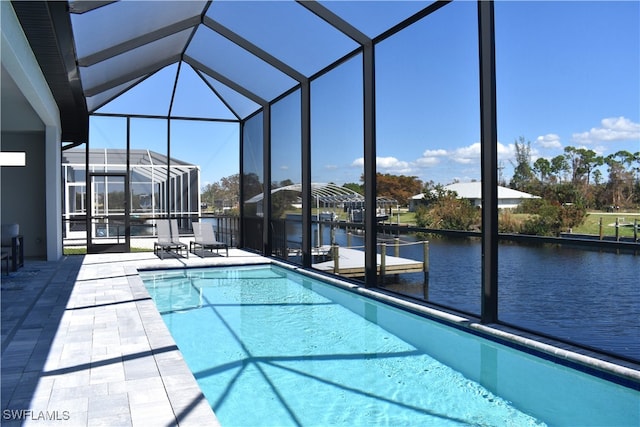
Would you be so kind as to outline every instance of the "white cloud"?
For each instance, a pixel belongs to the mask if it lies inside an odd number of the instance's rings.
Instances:
[[[440,157],[422,157],[418,159],[415,162],[418,167],[427,167],[436,165],[440,163],[441,159]]]
[[[480,142],[476,142],[467,146],[448,151],[444,149],[425,150],[422,156],[413,163],[417,167],[431,167],[440,164],[445,158],[459,164],[468,165],[479,165],[481,160],[481,146]],[[497,147],[498,155],[500,159],[505,160],[510,159],[514,157],[515,148],[514,144],[505,145],[498,142]]]
[[[376,166],[378,170],[386,170],[391,171],[397,173],[403,173],[410,170],[410,166],[409,162],[399,160],[394,157],[376,157]],[[354,160],[351,164],[352,167],[364,167],[364,159],[365,158],[361,157]]]
[[[562,148],[562,145],[560,141],[560,137],[556,134],[545,134],[547,135],[538,136],[535,143],[545,148]]]
[[[447,156],[448,152],[443,149],[430,150],[428,149],[423,152],[422,156],[415,161],[415,165],[418,167],[428,167],[436,165],[440,163],[442,158]]]
[[[437,149],[435,150],[425,150],[423,153],[423,157],[440,157],[445,156],[447,155],[447,151],[443,149]]]
[[[511,144],[505,145],[499,142],[498,141],[497,146],[498,156],[504,158],[510,158],[514,157],[515,149],[515,144]]]
[[[465,147],[459,148],[455,150],[450,154],[450,158],[454,161],[458,163],[465,164],[469,164],[481,161],[480,160],[480,150],[481,146],[479,142],[477,142]]]
[[[405,161],[401,161],[394,157],[377,157],[376,160],[377,169],[379,169],[407,170],[409,167],[409,163]]]
[[[601,122],[601,127],[597,128],[592,128],[588,131],[580,133],[573,133],[572,140],[577,143],[588,144],[592,144],[600,142],[625,141],[630,140],[640,139],[640,123],[636,123],[622,116],[618,117],[605,118]]]

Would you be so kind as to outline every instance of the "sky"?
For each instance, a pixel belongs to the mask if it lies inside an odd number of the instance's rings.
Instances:
[[[640,1],[603,2],[499,1],[495,3],[498,149],[502,175],[508,181],[513,171],[514,142],[522,138],[531,143],[532,162],[540,157],[551,158],[563,153],[565,146],[591,149],[604,156],[620,151],[640,152]],[[480,180],[480,139],[476,3],[464,1],[452,3],[376,46],[376,131],[378,172],[414,176],[422,180],[444,184]],[[312,180],[316,182],[358,183],[363,170],[363,154],[361,58],[356,57],[311,83]],[[202,186],[238,172],[238,127],[228,123],[171,122],[172,157],[201,165]],[[300,180],[299,125],[290,123],[299,119],[299,102],[297,93],[273,107],[273,181]],[[172,90],[170,82],[176,71],[175,65],[164,70],[101,110],[119,112],[126,110],[143,114],[165,114]],[[181,67],[181,81],[172,115],[211,115],[227,119],[232,116],[188,66]],[[363,10],[360,3],[326,2],[325,6],[350,18],[370,36],[417,7],[418,3],[376,3]],[[138,122],[134,145],[156,147],[159,152],[166,144],[166,121]],[[107,145],[113,120],[92,118],[91,147]],[[275,31],[270,42],[268,32],[261,32],[265,44],[275,43],[283,32]],[[365,14],[352,15],[356,9]]]

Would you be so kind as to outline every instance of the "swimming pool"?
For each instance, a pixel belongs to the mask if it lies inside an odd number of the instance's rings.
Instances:
[[[363,296],[293,271],[273,265],[156,271],[139,273],[202,390],[223,426],[346,425],[350,426],[407,425],[615,425],[640,425],[640,392],[636,390],[555,363]]]

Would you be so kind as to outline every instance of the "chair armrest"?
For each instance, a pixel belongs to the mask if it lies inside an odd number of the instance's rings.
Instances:
[[[11,244],[12,260],[12,268],[14,272],[20,267],[24,267],[24,243],[23,239],[24,239],[22,235],[16,235],[11,238],[12,246]]]

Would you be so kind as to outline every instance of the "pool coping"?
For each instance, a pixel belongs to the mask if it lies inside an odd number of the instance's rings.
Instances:
[[[415,313],[431,319],[436,320],[467,332],[511,346],[554,362],[566,365],[640,391],[640,365],[593,351],[586,350],[579,347],[500,324],[483,324],[476,319],[458,314],[424,303],[419,303],[407,300],[398,295],[379,289],[372,289],[332,276],[276,260],[271,260],[271,263],[332,284],[347,290]]]
[[[194,424],[205,426],[220,427],[220,423],[201,390],[162,318],[138,273],[138,267],[128,265],[125,269],[127,280],[136,301],[136,307],[140,314],[140,318],[152,349],[158,349],[153,355],[170,404],[176,416],[177,423],[182,425],[181,414],[187,414],[192,419],[197,420]],[[163,351],[168,348],[171,351]]]

